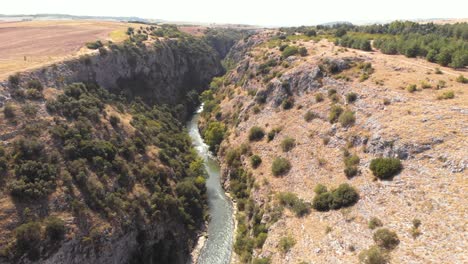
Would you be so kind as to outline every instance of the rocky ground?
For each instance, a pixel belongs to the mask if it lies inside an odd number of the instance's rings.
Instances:
[[[292,192],[310,203],[315,195],[313,188],[320,183],[332,188],[346,182],[359,189],[360,201],[352,207],[328,212],[319,212],[312,209],[309,215],[299,218],[286,209],[279,221],[269,227],[268,237],[262,248],[255,251],[256,257],[270,257],[273,263],[356,263],[359,252],[373,245],[373,230],[369,229],[368,222],[373,217],[379,218],[385,227],[396,232],[400,240],[398,247],[391,252],[391,263],[468,263],[467,246],[467,220],[468,177],[466,172],[468,143],[468,104],[467,85],[455,81],[456,77],[467,72],[442,67],[422,60],[340,48],[326,40],[316,41],[298,39],[294,45],[306,47],[308,56],[292,56],[286,59],[288,67],[284,67],[285,63],[272,67],[271,72],[277,72],[275,77],[265,82],[259,72],[259,65],[271,59],[278,59],[281,54],[277,47],[268,46],[267,40],[271,31],[250,38],[249,43],[238,44],[238,49],[252,46],[241,60],[238,67],[228,74],[231,92],[221,103],[221,111],[224,116],[238,115],[238,124],[231,129],[229,138],[222,145],[227,149],[248,141],[248,130],[254,126],[260,126],[267,132],[274,128],[282,129],[270,143],[265,140],[250,143],[253,154],[259,155],[263,161],[257,169],[251,169],[256,181],[254,196],[258,205],[273,203],[277,192]],[[376,180],[369,169],[371,159],[382,156],[401,158],[404,170],[390,181]],[[332,103],[327,95],[330,89],[336,89],[338,105],[355,112],[356,122],[350,127],[329,123],[328,117]],[[359,174],[349,180],[344,173],[343,148],[359,156]],[[292,163],[292,169],[282,177],[273,176],[271,170],[272,160],[278,156],[285,157]],[[290,234],[297,240],[289,252],[283,254],[278,251],[279,239]],[[288,95],[283,83],[288,83],[295,107],[288,110],[282,109],[281,103]],[[367,80],[359,80],[363,72],[355,65],[370,62],[374,71]],[[280,144],[285,137],[295,138],[296,145],[290,152],[282,152]],[[411,231],[413,219],[421,220],[420,235],[413,238]],[[323,68],[331,60],[339,69],[339,73],[331,74]],[[436,98],[446,91],[454,91],[454,99],[442,100]],[[255,95],[267,94],[267,102],[259,106],[255,101]],[[303,118],[307,111],[313,111],[317,117],[308,123]],[[358,95],[354,103],[347,103],[345,95],[352,92]],[[405,88],[416,83],[418,91],[411,93]],[[317,92],[323,94],[324,100],[320,103],[316,99]],[[443,74],[435,74],[439,66]],[[251,167],[246,159],[243,165]],[[242,57],[233,51],[231,55]]]

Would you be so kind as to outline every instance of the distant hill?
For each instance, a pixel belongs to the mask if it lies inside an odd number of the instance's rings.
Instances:
[[[164,20],[156,19],[148,19],[137,17],[124,17],[102,16],[80,16],[61,14],[40,14],[26,15],[22,14],[16,15],[4,15],[0,14],[0,20],[14,21],[31,20],[96,20],[119,21],[132,22],[155,23],[159,23],[164,22]]]

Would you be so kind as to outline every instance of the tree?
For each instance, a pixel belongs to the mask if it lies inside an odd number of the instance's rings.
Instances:
[[[55,217],[49,217],[46,222],[46,233],[49,238],[53,241],[59,241],[63,239],[66,231],[65,228],[65,223],[62,219]]]
[[[264,136],[265,134],[264,130],[260,127],[256,126],[252,127],[251,128],[249,131],[249,136],[248,136],[250,141],[257,141],[261,140]]]
[[[374,175],[375,176],[381,179],[389,179],[400,172],[402,168],[402,165],[399,159],[395,158],[379,158],[371,160],[370,168]]]
[[[215,122],[210,122],[207,129],[205,130],[204,134],[204,138],[208,145],[209,145],[210,151],[217,152],[218,149],[220,144],[224,138],[226,132],[226,128],[224,124],[220,122],[214,121]]]
[[[291,169],[291,165],[289,161],[287,159],[280,157],[278,157],[273,161],[272,166],[272,172],[274,176],[278,176],[286,174]]]

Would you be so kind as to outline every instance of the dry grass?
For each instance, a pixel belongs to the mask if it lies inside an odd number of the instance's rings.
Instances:
[[[85,43],[99,39],[104,41],[111,40],[115,42],[119,42],[126,39],[126,30],[129,26],[138,27],[142,25],[134,24],[105,21],[28,21],[26,22],[0,22],[0,79],[3,79],[12,74],[18,71],[35,68],[73,57],[90,51],[84,48]]]
[[[375,71],[368,80],[360,82],[356,76],[335,88],[342,95],[352,91],[359,94],[359,98],[350,108],[356,112],[356,125],[346,130],[339,129],[326,146],[322,142],[322,137],[329,136],[331,126],[326,119],[330,106],[330,99],[315,104],[314,92],[295,97],[295,105],[303,105],[302,109],[280,111],[267,104],[257,115],[250,115],[247,121],[242,121],[228,139],[233,147],[247,141],[248,131],[253,125],[270,129],[281,125],[284,129],[270,142],[262,141],[251,144],[252,152],[262,157],[262,164],[253,172],[259,186],[254,195],[256,201],[267,202],[269,196],[277,192],[293,192],[306,201],[310,201],[314,198],[313,188],[320,183],[330,187],[347,181],[358,188],[362,199],[350,209],[322,213],[313,211],[307,217],[299,218],[287,213],[271,227],[262,252],[272,256],[272,263],[286,263],[284,256],[277,252],[278,240],[288,232],[296,238],[297,243],[287,255],[287,263],[297,263],[302,260],[311,263],[356,263],[358,252],[372,245],[372,231],[366,226],[370,217],[377,217],[383,220],[384,226],[396,231],[402,242],[392,254],[392,263],[458,263],[467,256],[460,250],[467,246],[465,238],[468,184],[466,172],[452,172],[439,157],[443,156],[457,165],[465,161],[468,144],[466,131],[468,100],[465,84],[457,83],[454,79],[462,72],[417,59],[351,50],[335,53],[339,49],[325,40],[318,43],[301,42],[312,55],[296,60],[283,74],[307,63],[316,64],[322,57],[358,57],[371,63]],[[397,138],[400,143],[424,145],[436,138],[444,139],[442,143],[435,145],[430,149],[404,162],[404,171],[391,182],[374,181],[368,165],[374,155],[365,152],[361,146],[351,148],[350,153],[357,153],[360,158],[360,175],[348,180],[343,172],[344,167],[341,148],[347,146],[346,139],[353,135],[368,136],[380,135],[382,139]],[[271,172],[271,162],[279,153],[291,161],[292,170],[282,178],[274,177]],[[439,80],[444,80],[448,86],[440,91],[433,88],[410,93],[400,88],[412,83],[419,84],[423,80],[435,87]],[[253,100],[240,91],[232,100],[222,101],[223,112],[234,112],[235,105],[242,101],[247,106]],[[408,231],[415,216],[423,221],[422,234],[415,240]],[[287,135],[296,138],[296,147],[287,153],[281,153],[280,143]],[[455,99],[438,101],[436,95],[447,89],[455,91]],[[302,119],[307,109],[317,113],[319,117],[308,123]],[[259,47],[252,54],[264,54],[266,47]],[[385,97],[393,101],[389,106],[382,103]],[[434,74],[435,67],[440,67],[444,74]],[[324,231],[328,225],[334,229],[326,235]],[[327,87],[321,87],[318,91],[326,95]],[[327,164],[321,165],[319,160],[325,160]],[[458,244],[460,248],[453,248],[452,244]],[[277,54],[278,50],[268,50]]]

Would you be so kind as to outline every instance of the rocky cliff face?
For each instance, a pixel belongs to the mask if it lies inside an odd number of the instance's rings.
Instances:
[[[124,95],[130,98],[139,97],[147,103],[170,104],[174,105],[183,102],[188,92],[193,90],[198,93],[204,89],[213,76],[218,76],[224,72],[219,57],[211,47],[200,41],[192,43],[176,40],[157,41],[157,42],[138,47],[113,45],[108,52],[97,52],[93,55],[86,55],[74,60],[67,61],[33,71],[19,74],[20,79],[24,85],[30,80],[38,80],[46,87],[62,88],[68,84],[76,82],[90,82],[95,83],[115,93]],[[0,86],[3,91],[0,97],[0,103],[11,97],[8,92],[10,85],[5,80]]]
[[[178,209],[158,208],[156,221],[153,216],[143,219],[127,219],[125,227],[109,221],[108,228],[99,229],[96,237],[89,239],[90,234],[79,234],[75,225],[86,225],[87,230],[98,222],[102,228],[104,221],[97,213],[83,222],[75,217],[68,215],[70,208],[69,196],[58,191],[51,198],[40,205],[19,203],[14,203],[10,197],[7,185],[2,183],[0,197],[2,206],[0,244],[2,248],[0,263],[183,263],[187,262],[198,224],[189,231],[183,220],[170,218]],[[173,39],[167,39],[137,46],[133,45],[118,46],[114,45],[98,52],[73,60],[61,62],[45,68],[18,74],[19,83],[14,85],[9,81],[0,82],[0,105],[11,103],[18,106],[24,103],[25,99],[18,97],[18,91],[24,91],[31,79],[44,85],[44,93],[61,94],[61,90],[69,84],[79,82],[96,84],[116,94],[131,100],[139,98],[148,104],[160,106],[166,104],[172,107],[182,121],[195,106],[197,94],[204,89],[213,77],[223,73],[219,55],[204,42]],[[40,247],[41,256],[32,260],[29,256],[11,257],[6,249],[8,244],[12,245],[13,229],[25,221],[22,209],[29,207],[42,218],[44,215],[67,212],[68,217],[65,222],[77,234],[69,235],[62,243],[54,244],[53,249]],[[114,131],[109,125],[96,124],[94,133],[99,137],[107,139],[114,137],[132,138],[136,127],[124,120],[129,113],[117,114],[120,118],[122,127]],[[12,143],[24,134],[24,121],[9,123],[5,120],[1,120],[3,128],[0,132],[1,144],[8,150]],[[40,110],[35,122],[44,124],[50,121],[49,113],[45,109],[45,100],[40,99],[31,102]],[[174,187],[180,179],[169,166],[165,176],[173,186],[168,186],[170,195],[176,196]],[[157,154],[142,154],[141,160],[144,164],[149,161],[158,161],[157,170],[162,167]],[[143,203],[156,199],[150,192],[137,199]],[[0,176],[14,178],[13,170],[4,172],[0,170]],[[42,133],[40,138],[52,147],[50,136]],[[129,196],[136,197],[135,189],[130,191]],[[140,186],[138,192],[148,192]],[[107,105],[105,111],[116,107]],[[182,138],[178,138],[177,144],[184,142]],[[144,206],[138,210],[150,210]],[[47,100],[55,97],[45,95]],[[78,199],[83,199],[84,195],[80,194]],[[115,189],[115,185],[108,188]]]

